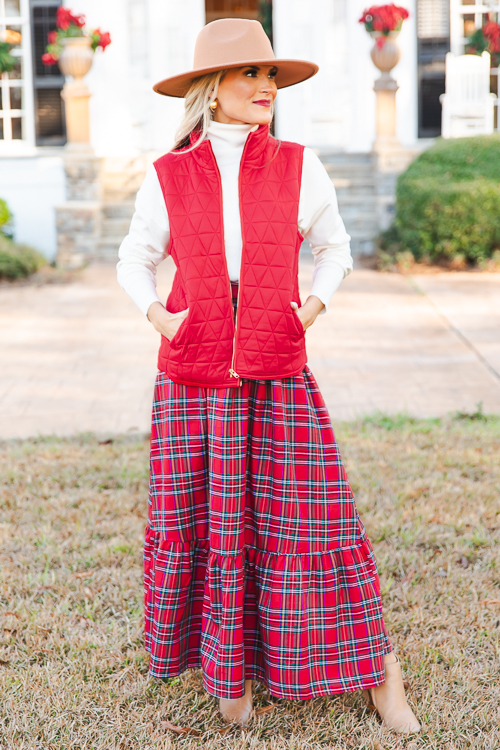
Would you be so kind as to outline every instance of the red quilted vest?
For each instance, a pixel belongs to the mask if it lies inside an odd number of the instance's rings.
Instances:
[[[298,286],[298,255],[303,238],[298,230],[298,211],[304,146],[296,143],[276,140],[269,135],[269,125],[260,125],[257,130],[249,133],[242,154],[239,176],[239,198],[243,246],[240,272],[236,326],[234,322],[231,290],[225,255],[221,178],[210,141],[206,138],[195,150],[185,153],[181,150],[164,155],[155,162],[168,213],[171,237],[168,250],[176,265],[175,278],[165,306],[168,311],[175,312],[189,308],[188,314],[171,340],[162,336],[157,367],[176,383],[207,387],[240,386],[241,378],[268,379],[290,377],[301,372],[307,360],[304,328],[290,304],[292,300],[301,305]],[[200,135],[196,133],[191,136],[190,144]]]

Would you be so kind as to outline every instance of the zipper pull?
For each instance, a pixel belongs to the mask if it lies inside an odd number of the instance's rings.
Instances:
[[[229,372],[232,377],[238,378],[239,376],[234,369],[230,369]]]

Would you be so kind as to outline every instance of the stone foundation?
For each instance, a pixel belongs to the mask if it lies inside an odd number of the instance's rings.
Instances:
[[[102,210],[102,198],[101,159],[93,154],[92,149],[70,146],[64,156],[67,201],[55,207],[56,216],[57,246],[56,262],[59,267],[73,269],[82,267],[88,262],[98,257],[98,244],[101,238]]]
[[[74,269],[83,267],[89,261],[97,257],[97,249],[101,234],[101,203],[97,201],[69,201],[56,207],[57,249],[57,265],[63,268]]]

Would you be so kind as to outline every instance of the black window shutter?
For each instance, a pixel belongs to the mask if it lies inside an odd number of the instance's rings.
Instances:
[[[36,145],[41,146],[58,146],[66,144],[66,135],[64,111],[64,103],[60,95],[64,82],[64,78],[57,64],[52,66],[45,66],[40,59],[46,49],[48,32],[56,28],[55,19],[57,8],[61,4],[60,0],[30,0],[32,43],[34,98],[35,106],[35,123]]]

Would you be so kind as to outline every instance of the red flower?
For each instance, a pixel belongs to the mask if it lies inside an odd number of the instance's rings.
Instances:
[[[107,46],[111,43],[111,38],[109,32],[102,32],[99,28],[92,30],[92,49],[95,51],[99,46],[104,51]]]
[[[100,38],[98,44],[102,49],[104,51],[107,46],[111,43],[111,39],[110,34],[109,32],[100,33],[99,31],[100,35]]]
[[[489,21],[483,26],[483,31],[486,36],[496,37],[500,37],[500,24],[493,21]]]
[[[56,24],[59,28],[63,30],[67,30],[71,22],[71,12],[61,6],[57,9],[56,16]]]
[[[375,30],[386,34],[400,27],[401,23],[409,17],[408,11],[404,8],[391,3],[390,5],[374,6],[365,11],[359,20],[360,23],[364,23],[369,31]]]
[[[57,10],[56,15],[56,24],[59,28],[63,30],[67,30],[70,25],[75,25],[81,28],[85,25],[85,15],[77,15],[68,9],[64,7],[60,6]]]
[[[48,43],[52,45],[57,43],[57,31],[52,31],[48,33]]]
[[[496,53],[500,52],[500,24],[493,21],[488,21],[483,27],[482,31],[485,37],[489,42],[488,49],[489,53]]]
[[[53,55],[49,53],[44,53],[41,58],[43,63],[46,65],[52,65],[57,63],[58,62],[58,58],[57,58]]]

